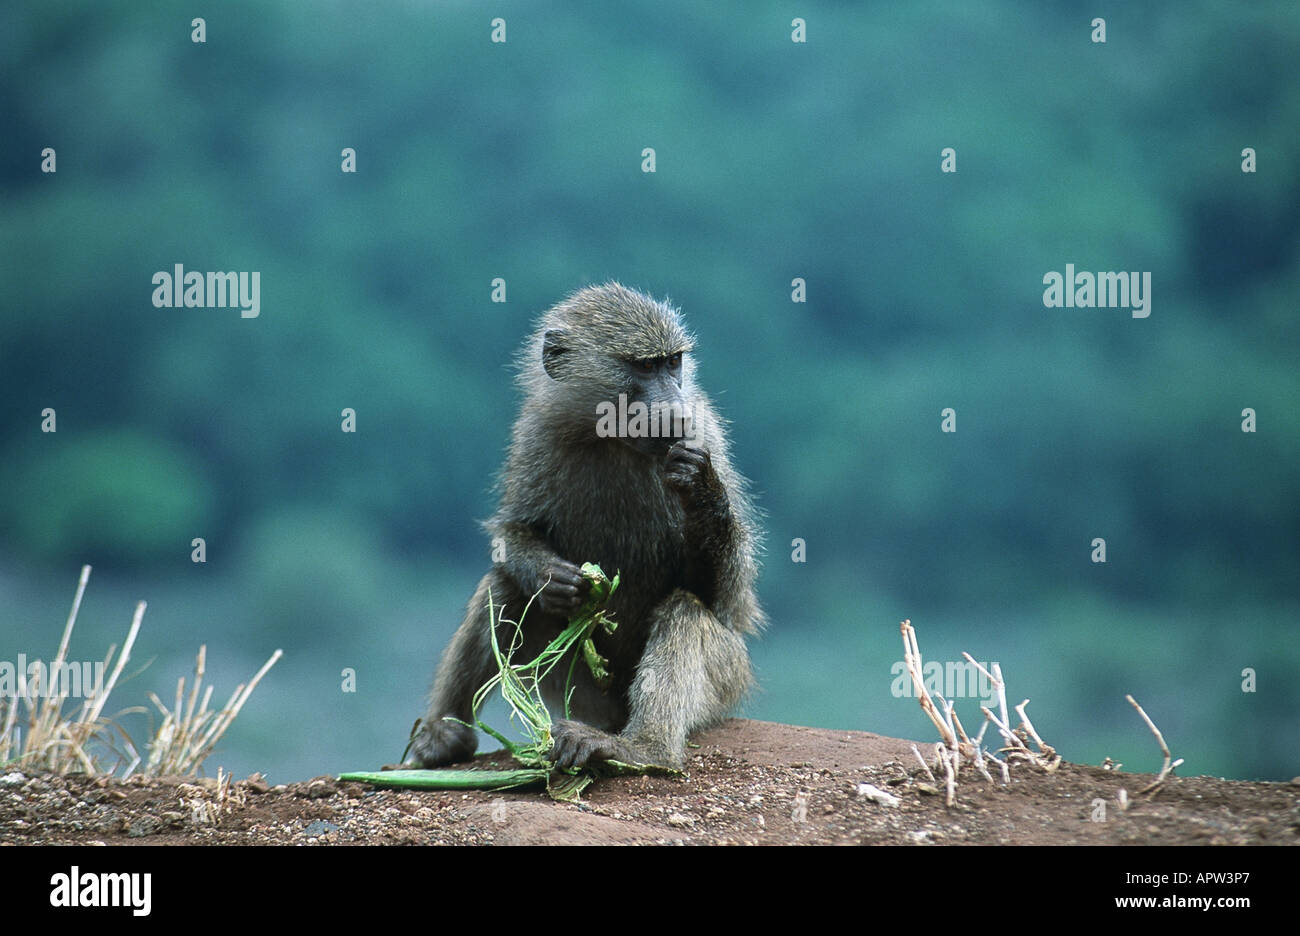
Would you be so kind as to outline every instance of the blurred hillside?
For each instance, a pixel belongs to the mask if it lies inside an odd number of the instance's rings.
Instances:
[[[1300,9],[1293,3],[1160,3],[1083,11],[1074,3],[785,4],[672,2],[643,7],[432,4],[225,3],[204,13],[174,3],[10,4],[0,10],[0,660],[52,655],[81,563],[96,567],[73,652],[93,660],[124,633],[135,598],[151,601],[140,645],[159,658],[131,685],[167,694],[206,641],[219,692],[248,676],[277,645],[286,651],[212,762],[290,779],[396,759],[433,665],[489,555],[480,527],[517,404],[510,361],[536,314],[576,287],[612,278],[673,299],[699,337],[700,380],[732,423],[734,454],[766,510],[767,553],[760,591],[774,624],[755,650],[764,690],[746,710],[757,718],[912,736],[928,730],[915,704],[889,694],[899,618],[911,617],[931,658],[998,660],[1043,734],[1071,760],[1159,764],[1122,694],[1134,692],[1194,773],[1273,779],[1294,776],[1300,689],[1300,412],[1296,408],[1300,281]],[[1152,272],[1152,313],[1043,307],[1043,275],[1066,267]],[[260,271],[262,312],[152,306],[153,274],[185,269]],[[1107,42],[1090,41],[1092,16],[1107,17]],[[191,42],[192,16],[206,14],[206,42]],[[956,149],[957,173],[939,172],[942,148]],[[358,432],[338,431],[343,408],[356,409]],[[340,172],[342,148],[356,148],[357,173]],[[795,13],[807,21],[807,43],[790,41]],[[190,562],[190,541],[207,540],[207,563]],[[358,692],[340,693],[343,668],[356,669]],[[507,42],[490,42],[493,16],[506,19]],[[43,148],[57,151],[57,173],[40,172]],[[939,431],[944,408],[956,409],[957,433]],[[1258,172],[1240,171],[1244,147],[1257,151]],[[1106,539],[1107,563],[1090,561],[1094,537]],[[1240,431],[1245,407],[1258,412],[1258,432]],[[491,302],[493,278],[507,281],[507,303]],[[807,302],[791,302],[793,278],[807,280]],[[643,147],[656,149],[656,173],[641,172]],[[791,562],[793,539],[807,541],[807,563]],[[40,431],[45,408],[57,411],[57,433]]]

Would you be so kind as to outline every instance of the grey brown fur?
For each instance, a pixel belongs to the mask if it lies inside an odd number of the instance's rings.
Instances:
[[[745,640],[765,621],[754,594],[756,525],[743,480],[731,467],[723,425],[694,381],[693,343],[674,308],[615,283],[580,290],[546,312],[521,354],[519,382],[524,398],[501,479],[501,505],[486,527],[505,555],[482,579],[438,667],[427,713],[413,741],[408,765],[432,767],[469,758],[476,748],[476,733],[444,716],[470,721],[471,695],[494,671],[489,642],[488,594],[516,620],[531,596],[538,594],[523,622],[524,643],[516,659],[531,659],[558,633],[584,596],[579,564],[590,560],[623,577],[609,609],[619,625],[615,635],[597,634],[597,649],[609,659],[613,685],[602,693],[585,667],[577,666],[571,720],[554,724],[552,757],[563,767],[607,759],[680,768],[688,735],[725,717],[753,683]],[[689,440],[600,438],[596,432],[598,403],[617,403],[620,392],[642,402],[687,402],[694,436]],[[554,717],[563,715],[563,665],[543,692]]]

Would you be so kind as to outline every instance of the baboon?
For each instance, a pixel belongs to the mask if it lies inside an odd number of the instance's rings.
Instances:
[[[531,597],[517,660],[531,660],[561,631],[586,596],[580,564],[593,561],[622,580],[607,610],[618,625],[614,634],[595,633],[596,648],[608,661],[612,682],[602,692],[585,666],[575,667],[570,719],[554,721],[550,756],[562,768],[607,760],[681,768],[688,734],[723,719],[754,682],[745,640],[765,623],[755,595],[757,532],[744,480],[731,467],[723,424],[694,380],[693,342],[675,308],[613,282],[579,290],[546,312],[520,354],[518,382],[524,398],[499,483],[501,504],[486,526],[502,559],[482,578],[437,669],[428,710],[412,743],[406,766],[432,767],[470,758],[477,746],[476,732],[444,715],[470,722],[472,694],[496,671],[490,648],[488,595],[508,620],[517,620]],[[597,416],[623,404],[630,414],[638,402],[653,409],[649,425],[629,419],[624,435],[610,434],[611,421]],[[554,717],[563,714],[566,666],[557,666],[542,694]],[[497,632],[504,646],[514,635]]]

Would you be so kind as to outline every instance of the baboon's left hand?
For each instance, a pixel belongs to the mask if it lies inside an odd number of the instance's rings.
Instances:
[[[558,720],[551,727],[553,746],[547,755],[558,767],[564,769],[586,767],[589,763],[609,760],[632,761],[633,757],[623,743],[617,738],[605,732],[582,723],[570,720]]]

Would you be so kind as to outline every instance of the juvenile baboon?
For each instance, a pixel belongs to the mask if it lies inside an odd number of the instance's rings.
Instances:
[[[723,425],[694,381],[693,343],[674,308],[615,283],[582,289],[548,311],[521,353],[519,379],[524,399],[500,482],[501,504],[486,528],[505,555],[481,580],[436,672],[428,711],[412,744],[408,766],[436,766],[468,758],[476,751],[476,732],[443,716],[471,720],[471,695],[496,671],[490,650],[488,595],[515,621],[532,595],[539,593],[524,619],[519,660],[533,659],[560,631],[586,595],[579,564],[589,561],[623,577],[608,609],[618,626],[613,636],[596,631],[596,648],[608,661],[612,684],[602,692],[585,666],[576,667],[570,719],[554,722],[552,756],[559,766],[576,767],[602,760],[681,767],[689,734],[723,718],[753,683],[745,639],[765,621],[754,594],[756,531],[743,479],[731,468]],[[617,421],[597,415],[621,407],[633,414],[637,402],[653,408],[649,423],[629,419],[623,436],[608,434]],[[565,666],[558,666],[542,692],[553,715],[562,715]],[[497,633],[504,645],[513,635]]]

